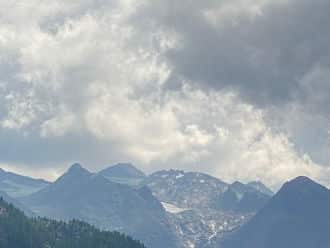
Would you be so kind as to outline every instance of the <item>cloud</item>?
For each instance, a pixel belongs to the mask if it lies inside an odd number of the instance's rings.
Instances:
[[[314,161],[314,156],[327,162],[327,148],[323,133],[328,133],[327,108],[323,107],[328,101],[328,32],[323,23],[327,21],[327,2],[319,0],[312,4],[317,13],[310,13],[310,3],[306,1],[237,0],[231,1],[176,2],[172,1],[87,1],[54,1],[50,4],[32,0],[27,3],[19,1],[15,3],[1,2],[0,53],[0,160],[10,168],[31,173],[35,167],[50,178],[62,172],[69,163],[79,160],[93,171],[119,161],[132,161],[148,172],[163,168],[177,168],[207,172],[229,181],[240,179],[244,181],[260,179],[275,187],[289,178],[303,174],[330,184],[324,175],[329,175],[328,169]],[[308,141],[319,127],[327,131],[319,132],[320,145],[312,145]],[[312,35],[317,24],[323,30],[319,36]]]
[[[292,0],[288,1],[256,0],[216,1],[209,0],[202,3],[192,3],[186,0],[177,5],[172,1],[158,1],[151,3],[141,16],[158,21],[159,27],[171,32],[178,40],[176,46],[168,51],[165,55],[174,73],[178,77],[185,78],[204,90],[229,90],[238,92],[240,98],[270,113],[271,119],[277,118],[289,123],[285,124],[301,126],[302,130],[290,134],[295,141],[302,139],[306,140],[321,128],[327,133],[330,114],[328,107],[329,103],[329,82],[330,35],[328,30],[329,16],[329,2],[324,0],[310,1]],[[315,145],[312,150],[323,150],[317,154],[304,144],[297,142],[297,148],[311,154],[314,160],[329,166],[329,156],[324,147]],[[288,117],[284,120],[281,109],[298,109],[298,113],[292,113],[296,115],[312,116],[314,120],[302,125],[298,119],[294,124]],[[278,121],[269,123],[273,128],[278,129],[274,123]]]
[[[278,104],[292,100],[303,91],[300,85],[300,81],[310,69],[319,64],[329,66],[329,43],[330,37],[327,27],[329,20],[328,10],[330,6],[327,1],[319,0],[311,2],[294,0],[290,1],[214,1],[210,0],[190,5],[186,8],[191,1],[185,1],[179,5],[174,3],[160,1],[150,4],[149,14],[158,21],[160,26],[177,34],[180,38],[179,45],[168,52],[167,56],[177,73],[204,86],[216,89],[230,88],[238,90],[243,97],[255,104],[265,105]]]

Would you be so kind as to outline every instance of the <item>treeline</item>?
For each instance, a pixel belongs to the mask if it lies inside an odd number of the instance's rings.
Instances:
[[[29,218],[24,215],[24,213],[17,209],[11,204],[9,204],[0,197],[0,247],[3,248],[146,248],[140,242],[136,241],[129,237],[119,233],[115,232],[100,231],[100,230],[86,223],[77,220],[73,220],[67,223],[66,222],[50,220],[45,218]]]

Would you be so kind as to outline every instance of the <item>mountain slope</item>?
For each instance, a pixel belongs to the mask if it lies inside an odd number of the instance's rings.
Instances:
[[[169,226],[165,212],[163,208],[157,199],[153,197],[151,191],[146,188],[138,189],[134,189],[126,185],[115,183],[98,174],[93,174],[83,168],[79,165],[75,164],[63,175],[56,181],[44,189],[23,199],[23,202],[28,206],[36,213],[42,216],[52,217],[63,220],[78,219],[85,221],[103,229],[119,231],[130,235],[137,239],[141,240],[149,247],[157,247],[161,248],[170,247],[175,247],[176,240]]]
[[[214,203],[214,207],[220,209],[227,211],[231,211],[243,213],[256,212],[264,206],[268,201],[271,197],[270,195],[263,193],[266,188],[265,186],[259,190],[259,188],[250,186],[252,184],[244,184],[239,182],[235,182],[227,186],[229,187],[224,193],[219,195],[217,199],[215,199]],[[261,187],[261,184],[258,186]]]
[[[269,196],[273,196],[274,194],[274,192],[264,185],[262,182],[258,181],[254,181],[247,183],[247,185],[259,191],[260,192]]]
[[[330,191],[326,188],[305,177],[299,177],[285,184],[280,190],[256,216],[254,217],[231,237],[227,239],[221,247],[230,248],[279,248],[308,248],[312,247],[319,248],[325,248],[330,247],[330,238],[329,234],[330,226]]]
[[[118,233],[115,233],[100,231],[93,227],[85,223],[78,221],[71,221],[68,223],[54,221],[42,218],[28,219],[23,213],[4,201],[3,198],[0,198],[0,235],[1,233],[0,244],[0,248],[44,248],[48,247],[57,248],[136,248],[143,248],[144,246],[138,242]]]
[[[249,218],[269,200],[270,196],[264,194],[257,189],[248,185],[238,182],[231,184],[225,183],[219,179],[206,174],[194,172],[186,172],[178,170],[163,170],[154,173],[147,178],[144,183],[150,187],[154,194],[163,204],[167,210],[177,235],[181,240],[183,245],[180,247],[186,247],[211,248],[215,247],[217,240],[223,238],[246,222]]]
[[[23,176],[10,172],[8,172],[0,168],[0,189],[4,192],[6,192],[9,196],[14,197],[20,197],[25,196],[38,191],[43,188],[49,185],[50,183],[44,180],[40,179],[34,179],[29,177]]]
[[[0,197],[5,201],[9,203],[14,205],[15,207],[24,212],[24,214],[28,216],[32,216],[34,215],[30,209],[23,204],[18,200],[9,196],[6,192],[0,191]]]

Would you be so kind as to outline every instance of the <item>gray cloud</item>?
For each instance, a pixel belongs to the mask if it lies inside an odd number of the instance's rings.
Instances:
[[[176,5],[173,1],[167,2],[159,1],[156,9],[153,2],[149,11],[153,18],[158,18],[160,26],[178,33],[179,39],[179,45],[174,49],[168,51],[167,56],[176,73],[207,87],[218,89],[228,88],[237,90],[250,102],[263,105],[281,104],[307,96],[301,81],[315,66],[323,66],[328,68],[330,60],[330,37],[328,29],[330,3],[324,0],[310,1],[293,1],[229,1],[206,1],[194,4],[187,0]],[[255,3],[254,9],[241,10],[245,7],[244,3],[251,6]],[[316,92],[321,85],[317,81],[311,83],[315,84]]]
[[[290,126],[300,126],[300,130],[290,130],[290,135],[299,149],[310,154],[317,161],[328,166],[330,157],[328,153],[328,136],[330,113],[328,108],[330,99],[329,90],[330,34],[328,28],[330,3],[324,0],[310,1],[268,1],[205,1],[195,4],[187,0],[176,5],[173,1],[168,2],[158,1],[158,5],[151,4],[143,15],[158,20],[159,26],[176,34],[178,41],[175,47],[167,51],[166,56],[176,75],[185,78],[205,90],[233,90],[239,93],[241,98],[265,110],[272,117],[269,124],[276,130],[280,120]],[[295,115],[313,116],[303,126],[297,118],[293,124],[291,118],[283,118],[282,109],[300,109]],[[316,144],[308,141],[316,139],[320,140]],[[274,118],[280,119],[274,122]]]

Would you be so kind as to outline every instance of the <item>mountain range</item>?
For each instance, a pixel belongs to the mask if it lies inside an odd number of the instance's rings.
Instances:
[[[74,164],[60,177],[53,183],[42,180],[29,178],[0,170],[0,187],[4,181],[1,196],[30,215],[48,217],[66,221],[77,219],[84,221],[104,230],[117,231],[131,236],[135,239],[140,240],[148,247],[196,248],[266,248],[281,247],[285,248],[330,247],[326,235],[330,227],[328,210],[330,209],[329,190],[305,177],[300,177],[288,182],[275,194],[262,183],[257,181],[246,183],[239,182],[227,183],[215,177],[203,173],[178,170],[163,170],[147,175],[128,163],[120,163],[95,173],[88,171],[79,164]],[[16,184],[16,188],[7,186]],[[309,242],[304,241],[305,236]]]

